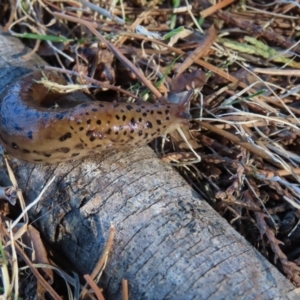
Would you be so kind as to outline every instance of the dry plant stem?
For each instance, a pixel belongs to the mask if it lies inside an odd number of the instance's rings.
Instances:
[[[270,122],[273,122],[276,126],[284,124],[293,128],[294,129],[299,129],[294,127],[294,124],[299,125],[299,120],[292,117],[283,118],[281,117],[270,117],[266,119],[265,115],[260,117],[265,119],[263,120],[260,119],[257,114],[251,114],[251,115],[247,117],[247,116],[248,115],[245,114],[238,116],[239,115],[222,116],[222,120],[227,123],[223,124],[216,124],[216,127],[224,129],[227,129],[231,127],[231,122],[234,122],[235,124],[239,124],[250,128],[254,126],[258,127],[261,126],[265,126],[269,125]],[[211,120],[213,119],[208,118],[205,118],[205,120]]]
[[[201,125],[206,128],[230,140],[234,143],[236,143],[243,147],[252,153],[253,153],[264,159],[265,159],[280,168],[281,168],[281,165],[277,162],[265,151],[256,147],[252,144],[244,141],[242,139],[235,135],[220,129],[215,126],[210,124],[206,122],[201,122]]]
[[[115,226],[112,224],[110,228],[110,234],[104,250],[102,255],[100,259],[94,269],[91,275],[92,280],[94,280],[99,273],[103,267],[108,255],[109,254],[112,247],[116,231]],[[87,285],[85,285],[81,293],[81,299],[82,297],[83,299],[87,292]]]
[[[88,284],[93,290],[96,295],[98,300],[105,300],[105,298],[103,296],[101,291],[97,285],[90,276],[91,275],[86,274],[85,276],[84,274],[84,278]]]
[[[138,99],[138,97],[131,93],[130,92],[118,87],[96,80],[83,74],[79,73],[75,71],[68,70],[55,67],[47,66],[46,66],[42,68],[46,70],[51,70],[57,72],[79,77],[80,78],[82,78],[90,82],[91,83],[101,87],[101,88],[105,88],[119,92],[124,94],[135,99]]]
[[[202,18],[205,18],[211,15],[217,11],[229,5],[235,1],[236,0],[224,0],[202,11],[200,14]]]
[[[300,77],[300,70],[296,69],[287,69],[287,70],[271,68],[254,68],[252,71],[255,73],[267,74],[271,75],[284,76],[291,76]]]
[[[10,241],[12,242],[11,246],[12,258],[11,256],[12,264],[12,274],[11,283],[13,284],[15,293],[15,298],[16,300],[17,296],[19,289],[19,280],[18,263],[17,256],[16,252],[15,245],[16,244],[14,240],[13,232],[10,232]],[[11,287],[10,292],[12,292],[12,284]]]
[[[260,95],[261,98],[267,103],[269,103],[276,107],[278,107],[285,110],[285,111],[289,110],[294,113],[300,115],[300,109],[298,109],[294,107],[289,106],[287,110],[287,107],[280,101],[281,97],[282,96],[274,97],[267,97],[263,95]],[[232,95],[236,95],[236,92],[229,90],[227,90],[226,93],[227,93],[232,96]],[[252,91],[251,88],[250,91]]]
[[[129,29],[130,31],[134,31],[137,26],[141,24],[148,15],[150,15],[151,11],[152,10],[147,10],[149,11],[143,11],[130,26]],[[117,43],[116,42],[116,46],[120,47],[121,46],[125,43],[128,38],[127,36],[121,36],[121,37]]]
[[[10,0],[10,15],[9,19],[4,28],[5,31],[9,30],[10,27],[13,22],[14,17],[17,10],[17,6],[16,4],[17,0]]]
[[[27,215],[27,213],[33,206],[37,204],[41,198],[43,194],[47,189],[52,182],[54,181],[55,177],[54,175],[46,184],[45,186],[37,198],[31,203],[25,207],[22,211],[21,216],[20,214],[12,224],[11,223],[10,230],[11,230],[16,226],[23,217]],[[16,234],[15,235],[16,237]]]
[[[125,279],[123,279],[122,282],[122,300],[129,300],[128,284],[128,281]]]
[[[32,264],[30,260],[24,252],[22,248],[17,244],[19,243],[15,243],[15,245],[14,245],[17,252],[22,258],[29,267],[32,272],[40,283],[49,293],[55,300],[62,300],[62,299],[53,289]],[[2,228],[5,234],[9,239],[10,237],[10,236],[6,229],[4,228]]]
[[[26,60],[30,58],[33,54],[37,52],[41,43],[41,40],[36,40],[34,48],[31,50],[33,51],[31,51],[22,57],[25,61]]]
[[[214,26],[212,25],[207,32],[207,35],[204,41],[200,43],[198,47],[185,59],[183,63],[180,64],[176,71],[176,77],[177,77],[192,65],[195,61],[206,53],[215,41],[216,39],[217,33]]]
[[[287,14],[287,12],[288,12],[296,7],[297,7],[297,5],[292,3],[287,5],[286,5],[282,11],[281,10],[282,14]]]
[[[118,59],[136,75],[144,84],[157,98],[161,98],[162,96],[161,94],[144,75],[139,69],[135,66],[111,43],[104,38],[95,28],[95,23],[92,23],[84,20],[59,13],[54,12],[53,15],[59,18],[62,18],[68,20],[72,22],[79,23],[85,26],[109,48]]]
[[[125,21],[119,17],[113,16],[106,10],[100,7],[99,6],[89,2],[85,0],[79,0],[81,3],[92,10],[93,10],[101,14],[107,18],[108,18],[113,21],[117,21],[120,25],[125,25]]]

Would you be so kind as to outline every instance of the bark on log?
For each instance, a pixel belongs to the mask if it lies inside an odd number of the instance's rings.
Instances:
[[[300,292],[204,201],[199,196],[171,167],[161,162],[150,148],[146,147],[126,152],[119,152],[91,157],[84,160],[48,166],[33,165],[13,160],[13,168],[28,203],[33,200],[52,176],[56,174],[56,178],[41,201],[31,212],[32,219],[40,218],[36,222],[44,237],[63,253],[77,268],[83,274],[91,271],[102,252],[108,234],[111,221],[115,224],[117,232],[112,253],[101,282],[107,292],[107,299],[121,299],[121,278],[129,279],[130,299],[298,299]],[[17,77],[27,72],[38,63],[42,65],[42,60],[35,56],[26,62],[19,58],[28,51],[17,39],[6,36],[0,28],[0,51],[2,59],[0,63],[0,92]],[[7,176],[4,166],[1,171],[1,184],[6,183]]]

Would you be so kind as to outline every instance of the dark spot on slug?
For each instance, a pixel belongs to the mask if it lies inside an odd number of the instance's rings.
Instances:
[[[142,136],[143,135],[143,131],[141,130],[139,130],[138,133],[139,136]]]
[[[156,132],[155,132],[150,135],[153,137],[156,135]]]
[[[51,157],[51,154],[47,153],[45,153],[44,156],[47,157]]]
[[[100,103],[99,106],[100,107],[104,107],[104,105]]]
[[[17,144],[13,142],[12,144],[11,144],[14,149],[18,149],[19,148]]]
[[[91,124],[91,119],[88,119],[87,122],[87,124]]]
[[[126,129],[123,134],[124,135],[128,134],[127,133]]]
[[[99,110],[96,108],[92,108],[92,110],[93,112],[97,112]]]
[[[133,117],[130,121],[131,125],[134,126],[136,125],[136,122],[134,118]]]
[[[155,112],[152,110],[151,109],[150,114],[153,114]]]
[[[107,134],[110,134],[111,133],[111,129],[110,127],[107,131]]]
[[[96,138],[93,134],[90,138],[90,141],[93,142]]]
[[[134,133],[134,129],[132,129],[131,128],[130,133]]]
[[[147,121],[146,124],[147,128],[152,128],[152,123],[149,121]]]
[[[126,112],[122,109],[120,110],[122,114],[123,113]]]
[[[22,131],[22,128],[20,126],[16,125],[15,124],[14,129],[17,131]]]
[[[134,108],[130,105],[127,105],[126,107],[129,111]]]
[[[89,115],[89,112],[86,112],[86,115]]]
[[[119,106],[119,104],[118,103],[114,103],[113,106],[115,108]]]
[[[79,153],[74,153],[70,156],[74,157],[79,155]]]
[[[126,116],[124,115],[123,114],[122,120],[125,121],[126,120]]]
[[[44,160],[40,159],[34,159],[35,162],[42,162]]]
[[[137,111],[136,112],[140,113],[141,111],[141,109],[139,108],[135,110]]]
[[[157,104],[155,104],[154,107],[157,108],[160,106]]]
[[[95,122],[99,125],[101,125],[101,120],[98,120]]]
[[[70,128],[71,130],[75,130],[74,129],[71,125]]]
[[[80,127],[79,130],[82,131],[84,130],[84,127]]]
[[[26,149],[23,149],[23,153],[30,153],[30,151]]]
[[[72,137],[72,134],[69,132],[65,134],[59,138],[60,141],[64,141]]]
[[[70,149],[66,147],[63,147],[55,149],[56,152],[68,153],[70,150]]]
[[[169,110],[165,110],[165,114],[169,114]]]
[[[143,117],[146,117],[147,115],[147,113],[143,113]]]
[[[139,118],[138,121],[141,122],[142,122],[142,118]]]
[[[162,114],[162,111],[157,111],[157,114]]]
[[[161,120],[156,120],[157,125],[161,125],[162,124]]]
[[[147,133],[146,134],[145,132],[144,139],[148,139],[147,138],[149,134]]]
[[[118,135],[119,133],[119,131],[115,131],[115,135]]]
[[[85,133],[87,134],[85,135],[89,137],[94,135],[94,131],[93,130],[89,130]]]
[[[30,139],[34,138],[33,137],[33,135],[32,131],[30,131],[27,133],[27,137]]]
[[[169,115],[168,117],[167,115],[166,120],[170,120]]]
[[[120,116],[118,115],[115,116],[117,120],[120,120]]]
[[[80,143],[74,146],[76,147],[74,148],[79,149],[84,149],[84,145]]]
[[[77,121],[77,124],[81,124],[82,122],[81,118],[80,120],[79,118]]]

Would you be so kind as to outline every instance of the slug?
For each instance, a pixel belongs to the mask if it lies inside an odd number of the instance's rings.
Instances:
[[[40,80],[42,76],[41,72],[37,71],[22,77],[8,87],[0,97],[0,140],[3,146],[10,155],[27,162],[51,164],[80,158],[107,150],[121,150],[145,145],[155,138],[171,132],[183,125],[188,125],[189,113],[189,100],[176,104],[151,104],[146,102],[134,103],[126,103],[94,101],[87,94],[78,92],[63,94],[51,91],[36,81]],[[50,80],[61,84],[65,83],[64,79],[55,73],[51,72],[44,72]]]

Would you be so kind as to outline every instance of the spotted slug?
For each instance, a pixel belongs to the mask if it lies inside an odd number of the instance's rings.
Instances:
[[[151,104],[146,102],[132,103],[105,102],[95,101],[86,94],[77,92],[66,94],[60,94],[56,92],[50,91],[37,81],[41,79],[41,72],[36,71],[19,79],[6,89],[0,97],[0,140],[3,146],[10,155],[25,161],[33,163],[56,163],[79,158],[112,149],[121,150],[145,145],[155,138],[171,132],[184,124],[188,124],[189,114],[189,101],[177,104]],[[46,72],[47,79],[61,84],[65,83],[64,79],[54,72]]]

